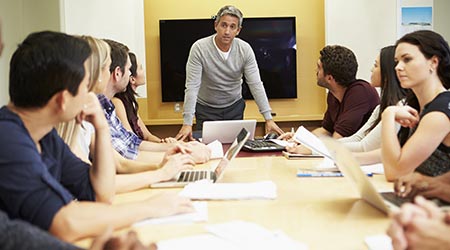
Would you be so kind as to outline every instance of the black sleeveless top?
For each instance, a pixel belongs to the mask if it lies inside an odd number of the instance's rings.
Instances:
[[[442,143],[441,143],[435,151],[422,163],[416,169],[416,171],[428,176],[438,176],[444,174],[450,170],[450,148]],[[429,103],[425,106],[423,111],[420,116],[422,118],[427,114],[431,112],[441,112],[445,114],[450,118],[450,91],[446,91],[441,93],[437,96]]]

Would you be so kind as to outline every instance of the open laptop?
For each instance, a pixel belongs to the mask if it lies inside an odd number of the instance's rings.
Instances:
[[[203,123],[202,136],[202,142],[206,144],[215,141],[213,140],[218,140],[222,143],[232,143],[235,139],[235,135],[239,133],[243,127],[250,133],[249,138],[253,140],[256,126],[256,120],[224,120],[222,121],[206,121]]]
[[[394,192],[379,193],[363,171],[361,170],[359,162],[358,162],[347,148],[337,141],[331,138],[321,138],[323,142],[332,156],[335,163],[344,176],[354,184],[362,199],[381,211],[387,214],[391,211],[394,211],[400,207],[402,203],[411,202],[411,199],[397,197]],[[433,200],[437,205],[444,209],[450,208],[449,205],[438,200]]]
[[[217,165],[213,167],[209,170],[186,170],[182,171],[178,174],[174,180],[170,181],[151,184],[150,187],[155,188],[178,187],[182,187],[186,185],[191,182],[206,179],[215,182],[219,180],[223,175],[226,168],[239,152],[244,144],[247,140],[251,134],[244,128],[242,128],[235,138],[234,142],[232,144]]]

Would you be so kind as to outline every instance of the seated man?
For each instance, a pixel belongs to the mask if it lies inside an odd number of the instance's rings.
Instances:
[[[317,64],[317,84],[329,90],[327,98],[327,109],[322,123],[322,127],[314,130],[313,133],[317,135],[328,135],[337,138],[346,137],[353,134],[367,121],[375,107],[379,104],[379,96],[376,90],[367,82],[363,80],[357,80],[356,76],[358,65],[356,58],[352,51],[347,48],[336,45],[334,46],[326,46],[320,52],[320,57]]]
[[[350,49],[337,45],[324,47],[320,52],[320,57],[317,63],[317,84],[329,90],[327,97],[327,109],[324,116],[321,127],[312,131],[312,133],[318,136],[331,136],[335,138],[347,137],[355,133],[361,126],[365,124],[374,109],[380,102],[379,96],[376,90],[367,82],[363,80],[357,80],[356,76],[358,65],[355,55]],[[307,153],[311,152],[303,147],[287,148],[290,152]],[[288,138],[292,137],[292,133],[286,133],[280,138]]]
[[[156,143],[142,140],[134,133],[125,129],[125,128],[117,116],[115,111],[115,107],[111,100],[115,94],[125,91],[129,81],[131,62],[129,55],[128,56],[129,51],[128,47],[118,42],[105,39],[111,48],[111,61],[110,70],[111,76],[103,94],[98,94],[98,98],[104,110],[105,115],[109,123],[113,146],[115,150],[121,154],[125,158],[134,160],[135,159],[146,161],[148,160],[142,155],[146,152],[163,152],[169,149],[173,145],[166,143]],[[192,150],[193,157],[196,163],[203,163],[208,161],[210,157],[210,151],[204,144],[196,143],[189,143],[185,145]]]
[[[142,219],[192,211],[192,205],[188,199],[168,194],[154,196],[146,200],[117,206],[108,205],[114,197],[115,175],[115,164],[104,164],[112,159],[112,150],[97,152],[91,167],[75,156],[53,128],[58,124],[75,118],[87,120],[103,131],[109,131],[108,125],[104,120],[94,119],[85,107],[93,94],[88,92],[89,73],[87,59],[91,52],[89,45],[82,39],[60,33],[47,31],[30,34],[18,47],[11,58],[9,87],[10,103],[0,109],[0,144],[5,145],[0,150],[0,209],[6,212],[11,219],[22,219],[49,231],[53,235],[66,241],[71,241],[84,237],[98,235],[108,227],[115,229],[124,227]],[[110,140],[109,133],[105,132],[99,140],[105,141]]]

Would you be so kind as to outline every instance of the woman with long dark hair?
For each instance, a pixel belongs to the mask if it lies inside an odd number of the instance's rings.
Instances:
[[[339,139],[343,144],[353,152],[366,152],[378,149],[381,147],[381,114],[388,106],[397,105],[400,101],[404,99],[407,91],[401,87],[396,75],[395,68],[396,63],[394,59],[395,51],[395,46],[391,45],[383,48],[380,52],[376,59],[372,69],[371,82],[372,87],[381,87],[381,99],[380,104],[376,107],[371,116],[364,126],[359,129],[356,133],[349,137]]]
[[[170,137],[162,139],[152,134],[147,128],[140,117],[138,113],[139,105],[136,99],[136,89],[137,87],[145,84],[145,73],[142,64],[138,63],[137,59],[134,53],[129,52],[129,54],[132,65],[130,69],[131,72],[129,84],[127,86],[125,91],[121,93],[117,93],[112,100],[114,104],[116,109],[116,113],[118,117],[121,121],[124,127],[130,131],[134,132],[137,136],[143,140],[155,142],[166,142],[171,143],[176,142],[176,139]]]
[[[432,31],[421,30],[407,34],[397,41],[395,56],[397,62],[396,71],[402,87],[412,90],[407,97],[405,106],[390,106],[382,113],[382,156],[386,179],[392,181],[416,171],[428,176],[437,176],[450,171],[450,93],[448,89],[450,85],[450,50],[448,44],[442,36]],[[397,138],[396,123],[399,123],[402,127]]]

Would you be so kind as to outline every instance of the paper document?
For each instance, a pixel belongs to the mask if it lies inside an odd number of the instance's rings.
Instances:
[[[384,174],[384,168],[382,163],[376,163],[378,164],[367,165],[361,166],[361,169],[365,172],[370,172],[374,174]]]
[[[318,170],[331,171],[338,170],[334,163],[330,153],[326,147],[320,139],[315,135],[302,126],[300,126],[294,135],[294,140],[302,144],[312,150],[313,154],[317,154],[322,155],[325,157],[315,168]]]
[[[317,153],[326,157],[330,159],[332,159],[331,155],[326,147],[320,139],[315,135],[302,126],[300,126],[297,130],[295,134],[293,139],[299,143],[303,144],[314,152],[312,154]]]
[[[295,146],[295,143],[294,142],[290,142],[285,140],[275,139],[270,139],[269,141],[273,142],[281,146],[285,147],[289,146],[291,147]]]
[[[308,249],[306,245],[293,240],[280,230],[275,231],[271,231],[257,224],[243,221],[232,221],[226,223],[211,225],[205,227],[210,234],[206,234],[163,241],[158,243],[158,250],[181,249],[185,249],[208,250],[212,249],[217,250],[243,250],[254,249],[271,250],[275,249],[292,250],[304,250]]]
[[[251,183],[213,183],[202,181],[187,184],[184,188],[180,193],[181,196],[187,197],[192,199],[203,200],[218,200],[241,199],[275,199],[277,196],[276,184],[271,181],[263,181]]]
[[[384,234],[380,234],[380,235],[369,236],[365,238],[365,242],[370,250],[391,250],[393,249],[392,242],[391,238],[388,236]]]
[[[132,225],[134,226],[141,226],[150,224],[151,225],[159,224],[182,223],[198,222],[207,221],[208,219],[208,211],[207,202],[203,201],[196,201],[198,202],[193,202],[193,207],[194,205],[195,212],[191,213],[180,214],[176,215],[159,218],[154,218],[146,219],[136,223]]]
[[[223,157],[224,156],[223,147],[221,142],[217,140],[216,140],[212,142],[208,144],[207,143],[207,147],[211,150],[211,155],[210,159],[219,159]]]

